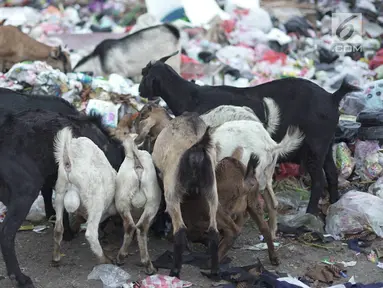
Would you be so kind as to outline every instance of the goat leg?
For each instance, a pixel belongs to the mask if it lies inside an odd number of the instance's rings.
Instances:
[[[98,230],[100,222],[102,217],[103,211],[102,207],[94,207],[93,205],[92,209],[88,213],[87,229],[86,230],[85,236],[89,243],[91,247],[91,249],[97,257],[98,259],[100,264],[112,264],[112,260],[108,257],[105,254],[100,244],[98,237]]]
[[[56,219],[54,231],[54,242],[53,257],[53,261],[52,261],[54,266],[58,266],[61,259],[60,247],[63,236],[64,230],[63,224],[64,202],[64,191],[59,191],[59,189],[57,189],[58,185],[57,184],[56,189],[55,205],[56,211]]]
[[[9,277],[13,283],[14,287],[31,288],[35,288],[30,277],[27,276],[21,272],[15,251],[15,237],[17,232],[24,220],[38,194],[39,188],[36,188],[34,192],[33,190],[27,191],[23,191],[23,197],[14,198],[9,202],[7,214],[0,228],[0,241],[1,249]],[[13,194],[18,190],[14,189]]]
[[[338,190],[338,176],[337,169],[332,156],[332,145],[330,145],[324,161],[324,165],[323,167],[326,177],[326,179],[328,183],[328,189],[330,197],[330,204],[332,204],[336,203],[339,199],[340,198]]]
[[[236,225],[236,224],[228,214],[224,212],[221,206],[219,206],[217,213],[217,223],[219,228],[223,230],[223,237],[219,244],[218,250],[218,254],[219,262],[221,262],[228,252],[234,243],[235,240],[239,235],[241,231],[241,228]]]
[[[219,245],[219,233],[217,227],[217,215],[219,203],[217,189],[215,181],[212,188],[210,191],[212,193],[203,193],[207,196],[206,198],[209,208],[209,218],[210,222],[208,231],[209,247],[211,255],[211,275],[218,275],[219,269],[219,257],[218,253]]]
[[[140,252],[141,262],[144,266],[146,270],[146,274],[151,275],[156,273],[158,271],[154,267],[152,263],[148,252],[147,241],[147,237],[150,226],[156,214],[157,209],[151,209],[149,205],[145,207],[144,211],[139,220],[137,224],[137,238]]]
[[[270,196],[272,202],[273,208],[273,209],[277,209],[278,205],[279,204],[274,192],[272,185],[272,181],[270,181],[269,183],[268,181],[267,188],[267,192]]]
[[[121,216],[123,220],[124,232],[124,238],[123,243],[121,247],[117,256],[117,263],[118,265],[122,265],[124,264],[124,260],[128,254],[128,248],[130,245],[134,235],[135,230],[136,232],[136,227],[131,214],[130,211],[128,211],[124,213],[120,213]]]
[[[168,276],[180,278],[180,274],[182,266],[182,255],[186,245],[187,240],[186,227],[183,220],[180,206],[180,202],[174,199],[167,197],[168,193],[165,193],[165,199],[166,203],[167,211],[170,216],[172,220],[173,232],[174,237],[173,252],[174,255],[173,260],[173,265],[171,270]]]
[[[272,234],[268,225],[263,218],[263,211],[258,201],[257,202],[258,192],[254,189],[249,193],[248,200],[248,205],[247,210],[251,217],[255,222],[259,229],[261,234],[263,235],[266,241],[268,248],[269,257],[271,264],[275,265],[279,265],[280,262],[276,253],[275,248],[273,242]]]
[[[269,228],[271,231],[271,235],[272,239],[275,239],[276,238],[277,226],[277,211],[274,207],[271,195],[267,192],[269,191],[265,191],[265,193],[263,193],[263,196],[268,212],[269,219],[268,224]]]

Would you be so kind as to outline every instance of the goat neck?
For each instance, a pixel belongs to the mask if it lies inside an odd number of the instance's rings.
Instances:
[[[197,93],[196,84],[195,84],[184,79],[178,74],[169,66],[165,64],[166,66],[164,67],[165,71],[161,71],[161,73],[156,73],[156,79],[160,94],[158,93],[161,97],[166,103],[175,116],[180,116],[183,112],[188,110],[192,106],[194,106],[193,102],[193,94]]]

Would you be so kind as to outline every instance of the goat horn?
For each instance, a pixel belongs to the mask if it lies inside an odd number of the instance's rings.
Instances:
[[[170,58],[178,54],[179,52],[179,50],[177,50],[177,51],[171,54],[160,59],[159,61],[164,63]]]

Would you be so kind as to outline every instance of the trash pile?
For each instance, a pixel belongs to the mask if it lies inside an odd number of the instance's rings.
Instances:
[[[383,14],[379,4],[369,0],[347,1],[319,1],[317,14],[313,3],[304,4],[285,1],[248,1],[230,0],[224,1],[204,0],[204,10],[199,9],[201,4],[194,0],[172,1],[158,5],[158,1],[137,1],[98,0],[90,1],[73,0],[59,1],[7,0],[0,5],[0,20],[5,19],[5,25],[15,25],[34,39],[51,46],[69,46],[72,68],[98,44],[105,39],[117,39],[144,28],[163,22],[171,22],[181,30],[182,57],[181,74],[187,80],[193,79],[202,84],[222,84],[240,87],[248,87],[287,77],[301,77],[309,79],[331,92],[339,88],[345,77],[350,83],[362,87],[361,91],[351,93],[342,100],[340,108],[341,115],[335,136],[333,155],[339,174],[339,190],[348,191],[335,205],[328,205],[324,198],[322,211],[326,218],[326,223],[305,212],[309,197],[308,185],[295,164],[281,164],[278,169],[277,180],[274,187],[281,207],[278,220],[280,231],[296,231],[303,229],[323,235],[327,232],[334,239],[348,240],[349,247],[355,247],[354,242],[373,234],[383,238],[383,149],[383,48],[381,44],[383,33]],[[139,82],[114,73],[106,77],[77,72],[64,73],[41,61],[16,63],[7,73],[0,73],[0,86],[28,94],[52,95],[63,98],[74,104],[77,109],[89,114],[96,112],[102,114],[105,123],[111,128],[116,128],[122,119],[132,119],[147,101],[138,95]],[[353,38],[353,45],[348,44],[347,49],[336,49],[341,41],[332,31],[333,12],[350,13],[361,13],[363,32]],[[43,203],[39,196],[32,208],[29,216],[41,217]],[[0,223],[6,212],[5,206],[0,202]],[[92,280],[97,278],[102,271],[94,271]],[[130,278],[128,274],[122,276],[123,282]]]

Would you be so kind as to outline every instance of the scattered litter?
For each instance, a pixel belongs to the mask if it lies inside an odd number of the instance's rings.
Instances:
[[[45,209],[44,200],[42,195],[39,195],[34,202],[26,218],[26,220],[31,222],[34,223],[38,223],[44,220],[45,220]]]
[[[356,265],[357,263],[357,261],[348,261],[350,262],[340,261],[342,262],[337,262],[343,264],[345,268],[346,267],[352,267]]]
[[[367,229],[372,229],[379,237],[383,237],[383,211],[381,207],[383,207],[383,199],[368,193],[352,190],[343,195],[339,201],[331,205],[330,205],[326,219],[326,232],[332,235],[341,237],[345,234],[356,234],[364,231]]]
[[[382,262],[378,262],[377,267],[383,269],[383,263]]]
[[[378,259],[376,254],[372,249],[371,252],[367,255],[367,259],[371,262],[373,263],[377,263],[378,261]]]
[[[95,266],[87,278],[89,280],[101,280],[104,286],[102,287],[107,288],[118,288],[123,287],[124,283],[126,283],[127,280],[131,278],[130,274],[124,271],[124,270],[117,266],[110,264],[100,264],[102,265]]]
[[[148,288],[178,288],[191,287],[193,284],[190,282],[178,279],[179,278],[162,275],[156,274],[157,275],[153,275],[149,276],[143,280],[126,284],[123,285],[124,288],[133,288],[137,287]]]
[[[33,231],[33,232],[40,233],[41,233],[45,230],[49,228],[49,226],[45,225],[37,225],[39,226],[34,226]]]
[[[31,224],[29,225],[25,225],[19,226],[21,227],[17,230],[20,231],[29,231],[33,230],[35,226]]]
[[[258,251],[265,250],[269,249],[267,247],[267,243],[263,243],[265,242],[261,243],[260,243],[253,245],[246,246],[241,249],[246,250]],[[279,247],[280,245],[280,243],[278,242],[274,242],[274,247]]]

